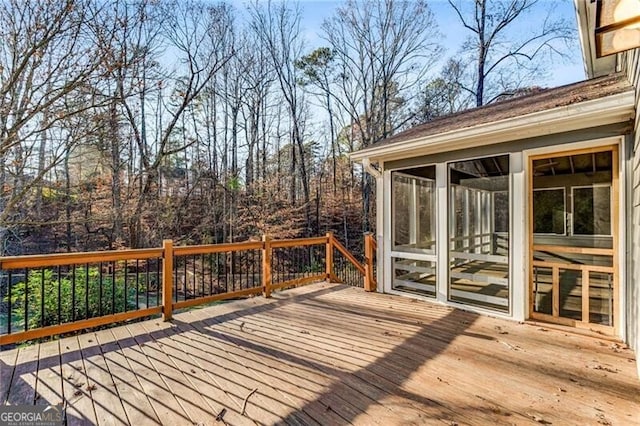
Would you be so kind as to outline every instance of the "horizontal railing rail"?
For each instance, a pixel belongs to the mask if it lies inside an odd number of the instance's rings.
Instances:
[[[58,254],[32,255],[5,257],[0,257],[0,270],[43,267],[54,266],[61,266],[77,264],[130,260],[138,260],[161,257],[163,253],[163,248],[153,248],[149,249],[135,249],[99,252],[65,253]]]
[[[173,240],[165,240],[161,248],[6,257],[0,258],[0,345],[46,337],[162,314],[165,321],[171,319],[173,311],[202,304],[260,294],[270,297],[272,291],[325,280],[361,287],[368,291],[375,291],[376,285],[373,265],[376,247],[373,236],[365,235],[365,256],[361,262],[335,238],[331,232],[322,237],[274,240],[264,236],[262,241],[184,246],[173,246]]]
[[[181,256],[199,254],[221,253],[255,249],[263,249],[263,242],[259,241],[247,241],[249,242],[231,243],[227,243],[204,245],[182,246],[173,247],[174,255]]]

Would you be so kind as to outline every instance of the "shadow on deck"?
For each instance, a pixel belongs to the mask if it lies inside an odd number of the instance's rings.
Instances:
[[[5,404],[53,404],[65,402],[68,424],[215,424],[217,415],[221,424],[524,424],[640,424],[640,383],[635,376],[635,365],[631,351],[607,341],[486,317],[412,299],[369,293],[340,285],[317,284],[275,294],[272,299],[255,298],[177,313],[171,323],[152,320],[7,351],[0,353],[0,394]]]

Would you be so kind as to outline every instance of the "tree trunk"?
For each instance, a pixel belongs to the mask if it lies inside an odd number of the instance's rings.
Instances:
[[[478,75],[476,91],[476,106],[478,107],[484,104],[485,69],[487,52],[486,47],[487,49],[485,38],[486,10],[486,4],[485,0],[476,2],[476,17],[478,14],[477,8],[480,8],[480,13],[479,30],[478,34],[479,38],[478,51],[478,58],[477,71]]]
[[[116,241],[122,238],[122,225],[123,217],[122,213],[121,192],[122,189],[120,175],[121,169],[120,146],[117,111],[116,107],[115,96],[114,100],[111,104],[109,114],[109,129],[108,136],[110,140],[111,156],[111,173],[112,177],[111,188],[113,212],[112,216],[113,238]]]

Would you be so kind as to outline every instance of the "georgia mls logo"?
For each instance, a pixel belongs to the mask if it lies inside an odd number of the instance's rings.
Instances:
[[[63,418],[64,420],[62,404],[45,406],[43,405],[13,405],[0,406],[0,426],[59,426],[63,425]]]

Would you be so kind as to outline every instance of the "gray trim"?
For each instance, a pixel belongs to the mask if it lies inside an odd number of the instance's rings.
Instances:
[[[624,261],[626,282],[620,286],[626,290],[627,299],[625,309],[627,310],[625,317],[624,331],[623,340],[633,345],[635,339],[633,315],[633,298],[634,246],[634,239],[632,234],[630,238],[625,238],[625,257]],[[624,162],[626,179],[624,183],[625,199],[625,205],[620,207],[624,208],[625,216],[625,230],[633,230],[633,189],[634,185],[633,152],[634,139],[633,135],[627,135],[624,140],[625,146],[623,150],[625,154]]]
[[[527,149],[531,149],[563,144],[623,135],[632,132],[632,125],[628,121],[605,126],[578,130],[570,132],[537,137],[506,142],[497,144],[453,151],[448,151],[430,155],[385,162],[385,169],[394,170],[442,162],[457,161],[462,159],[475,158],[523,151]]]

